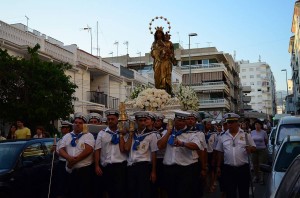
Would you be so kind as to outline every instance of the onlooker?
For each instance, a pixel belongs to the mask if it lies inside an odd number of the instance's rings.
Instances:
[[[251,130],[249,126],[249,123],[247,122],[242,122],[241,124],[241,128],[244,132],[248,133],[252,131]]]
[[[30,129],[24,126],[24,121],[22,119],[18,119],[20,120],[17,120],[17,125],[18,129],[15,131],[16,139],[30,139],[31,137],[31,133]]]
[[[13,123],[10,127],[8,134],[6,139],[15,139],[16,138],[15,135],[16,129],[17,131],[17,126],[14,124]]]
[[[257,120],[256,122],[255,120],[255,130],[251,131],[251,136],[254,141],[256,145],[256,150],[252,155],[252,160],[255,176],[254,181],[263,184],[263,176],[261,172],[260,174],[260,170],[259,168],[260,164],[266,162],[267,156],[267,148],[266,146],[268,142],[268,136],[266,132],[267,131],[262,130],[263,124],[261,121]]]
[[[4,132],[0,131],[0,141],[6,140],[6,139],[3,135],[3,133]]]
[[[36,129],[36,134],[32,137],[35,138],[45,138],[45,131],[44,127],[40,126],[37,126]]]

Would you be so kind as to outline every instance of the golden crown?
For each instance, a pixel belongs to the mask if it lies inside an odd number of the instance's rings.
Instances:
[[[160,27],[159,26],[155,27],[156,32],[158,30],[163,31],[164,28],[161,26]]]

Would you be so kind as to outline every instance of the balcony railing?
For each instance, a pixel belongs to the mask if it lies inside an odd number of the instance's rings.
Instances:
[[[91,103],[92,102],[105,105],[105,107],[108,107],[108,95],[103,93],[103,92],[92,91],[88,91],[88,99]]]
[[[111,96],[109,98],[109,108],[112,109],[118,109],[119,105],[119,99]]]
[[[220,63],[212,63],[208,64],[197,64],[191,65],[191,69],[197,69],[214,68],[221,67],[225,67],[224,64]],[[189,65],[188,65],[181,66],[181,69],[184,70],[189,70],[189,68],[190,70]]]
[[[226,108],[230,109],[230,105],[228,100],[224,98],[219,98],[221,99],[215,99],[201,100],[199,101],[200,109],[203,108],[218,108],[223,107],[221,108]]]
[[[223,82],[224,81],[220,81],[218,82],[209,82],[199,83],[195,83],[191,84],[192,88],[196,91],[204,91],[219,90],[223,90],[228,93],[229,93],[230,90],[229,89],[228,85]]]

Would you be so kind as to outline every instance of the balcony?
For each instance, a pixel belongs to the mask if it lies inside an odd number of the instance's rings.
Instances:
[[[113,97],[103,93],[103,92],[92,91],[88,91],[87,93],[88,101],[90,102],[104,105],[106,108],[115,109],[117,109],[119,105],[119,98]]]
[[[243,105],[243,109],[246,110],[252,110],[252,106],[250,105]]]
[[[191,72],[194,73],[212,72],[214,72],[223,71],[228,77],[228,73],[227,69],[223,63],[212,63],[208,64],[201,64],[191,65]],[[185,66],[181,66],[181,70],[182,74],[189,74],[190,67],[188,66],[190,65],[183,65]]]
[[[230,105],[228,100],[224,98],[218,98],[220,99],[215,99],[201,100],[201,98],[199,102],[200,108],[201,109],[218,108],[225,108],[230,109]]]
[[[251,102],[251,96],[243,96],[242,99],[244,103],[248,103]]]
[[[214,92],[214,90],[218,92],[223,91],[229,94],[230,90],[227,84],[226,84],[222,81],[218,82],[211,82],[199,83],[195,83],[191,84],[192,88],[197,92]]]
[[[245,93],[250,93],[251,91],[251,86],[243,86],[242,88],[242,92]]]

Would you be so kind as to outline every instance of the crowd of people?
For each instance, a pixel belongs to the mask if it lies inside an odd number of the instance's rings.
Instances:
[[[164,123],[165,117],[161,114],[143,111],[134,113],[135,121],[127,121],[124,126],[120,128],[119,110],[107,110],[105,119],[97,113],[91,113],[87,115],[80,113],[75,113],[73,123],[62,121],[61,126],[62,138],[53,146],[60,161],[54,168],[52,192],[53,197],[162,197],[201,197],[205,194],[216,192],[218,184],[222,197],[236,198],[238,193],[239,197],[249,197],[249,185],[251,181],[251,169],[254,173],[253,182],[263,183],[263,176],[259,169],[259,164],[266,162],[268,137],[264,124],[259,119],[251,124],[247,121],[239,122],[239,115],[232,113],[227,113],[219,123],[207,119],[198,123],[198,113],[193,111],[183,112],[175,112],[174,119]],[[22,120],[18,120],[16,125],[11,125],[7,139],[43,138],[48,136],[42,126],[37,126],[35,135],[33,136]],[[84,129],[84,124],[101,125],[107,125],[106,128],[95,134],[90,133]]]
[[[99,132],[96,137],[88,132],[84,132],[84,124],[89,124],[103,125],[101,116],[96,113],[85,115],[81,113],[76,113],[72,124],[64,122],[61,129],[63,136],[57,143],[56,152],[59,157],[59,164],[54,170],[54,180],[53,193],[54,197],[155,197],[201,197],[205,194],[215,192],[218,184],[222,197],[249,197],[249,187],[251,180],[251,168],[255,174],[254,181],[261,182],[261,176],[259,170],[259,164],[265,160],[267,137],[262,124],[259,120],[254,123],[255,130],[243,130],[237,114],[231,113],[225,114],[222,122],[213,124],[209,121],[198,123],[198,112],[175,112],[175,118],[165,123],[165,117],[161,114],[143,111],[134,113],[135,121],[127,123],[126,127],[120,127],[119,116],[119,110],[107,110],[105,114],[107,127]]]

